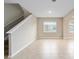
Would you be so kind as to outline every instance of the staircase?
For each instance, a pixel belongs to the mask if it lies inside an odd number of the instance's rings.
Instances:
[[[5,38],[4,43],[4,56],[8,56],[9,52],[8,53],[9,47],[8,38],[8,34]]]
[[[22,13],[19,13],[19,15],[16,14],[13,10],[11,11],[15,13],[15,15],[17,15],[17,19],[16,17],[11,18],[14,20],[14,21],[10,23],[6,26],[4,28],[4,56],[9,56],[9,48],[10,50],[9,45],[9,41],[8,34],[6,32],[14,27],[19,23],[22,21],[31,14],[32,13],[30,13],[26,10],[22,8],[19,4],[4,4],[5,6],[8,5],[14,7],[16,7],[21,10]],[[10,9],[9,6],[8,8]],[[16,20],[14,19],[16,18]],[[6,12],[6,11],[5,10],[5,12]],[[9,13],[8,12],[8,14],[9,14]],[[8,17],[7,16],[7,18],[8,18]],[[5,17],[5,19],[6,19],[6,18]]]

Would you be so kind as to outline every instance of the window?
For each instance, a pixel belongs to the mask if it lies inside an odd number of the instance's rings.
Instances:
[[[74,23],[75,22],[71,21],[69,23],[69,32],[74,32]]]
[[[51,21],[53,22],[44,22],[43,25],[43,31],[46,32],[56,32],[56,21]]]

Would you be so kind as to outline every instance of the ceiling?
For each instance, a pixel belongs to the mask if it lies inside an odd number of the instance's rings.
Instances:
[[[52,2],[52,0],[5,0],[5,3],[19,3],[19,4],[30,12],[34,15],[38,17],[63,17],[64,16],[74,8],[74,0],[56,0],[56,2]]]

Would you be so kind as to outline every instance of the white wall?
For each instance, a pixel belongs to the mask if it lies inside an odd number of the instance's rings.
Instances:
[[[34,41],[36,38],[37,31],[36,28],[37,30],[36,26],[37,28],[36,18],[37,17],[35,17],[31,15],[29,16],[17,25],[9,31],[7,32],[9,35],[9,46],[10,44],[9,49],[10,47],[9,53],[10,51],[9,56],[14,56],[15,55],[22,50],[24,49],[22,48],[24,48]]]
[[[24,12],[24,17],[26,17],[31,14],[30,12],[21,6]]]

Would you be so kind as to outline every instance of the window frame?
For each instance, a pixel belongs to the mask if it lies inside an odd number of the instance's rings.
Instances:
[[[57,21],[55,20],[54,21],[45,21],[43,22],[43,31],[44,33],[56,33],[57,32]],[[48,26],[50,26],[49,29],[53,24],[54,23],[56,29],[54,31],[50,31],[51,29],[48,31],[45,30],[45,23],[49,23],[49,25]],[[50,23],[52,23],[50,24]],[[54,22],[55,22],[55,23]],[[52,25],[51,24],[52,24]],[[50,26],[51,25],[51,26]]]

